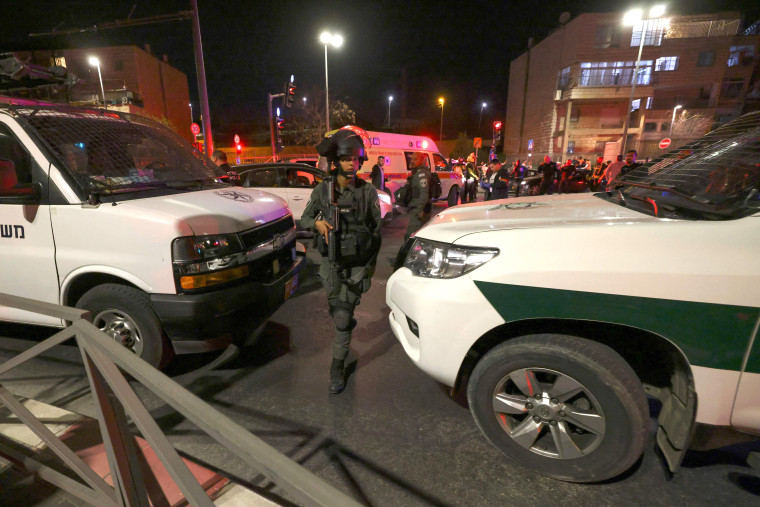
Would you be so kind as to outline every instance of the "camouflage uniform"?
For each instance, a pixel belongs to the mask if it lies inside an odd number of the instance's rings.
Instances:
[[[411,191],[411,199],[408,206],[408,212],[409,220],[407,230],[403,239],[408,240],[412,234],[422,227],[429,219],[432,206],[431,199],[431,170],[426,166],[419,166],[412,169],[412,176],[406,180],[407,192]]]

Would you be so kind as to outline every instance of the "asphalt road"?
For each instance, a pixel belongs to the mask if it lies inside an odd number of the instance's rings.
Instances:
[[[602,484],[582,485],[554,481],[519,467],[488,444],[475,425],[464,400],[450,398],[448,390],[418,370],[407,357],[388,327],[384,289],[407,224],[403,215],[384,228],[384,240],[373,285],[357,310],[358,327],[354,330],[348,387],[340,396],[327,394],[333,328],[316,274],[317,257],[313,251],[299,290],[272,318],[258,343],[233,357],[229,352],[179,357],[166,372],[184,386],[310,470],[363,503],[374,505],[521,505],[547,503],[586,505],[654,504],[659,505],[757,505],[760,501],[760,474],[745,465],[747,450],[760,450],[756,443],[705,452],[689,452],[681,470],[672,479],[656,454],[652,440],[642,460],[627,475]],[[72,346],[61,346],[42,357],[0,377],[3,383],[16,393],[88,415],[95,416],[78,350]],[[285,493],[271,485],[139,386],[138,393],[175,445],[189,455],[238,478],[277,498]],[[0,324],[0,363],[52,333],[47,329]]]

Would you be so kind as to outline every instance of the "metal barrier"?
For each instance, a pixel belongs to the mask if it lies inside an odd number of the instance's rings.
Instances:
[[[0,382],[0,401],[37,435],[52,451],[87,484],[82,484],[30,458],[3,446],[0,451],[54,485],[90,504],[100,506],[113,505],[142,506],[161,505],[146,489],[143,477],[149,477],[150,471],[140,463],[135,437],[128,429],[127,414],[151,446],[190,505],[209,506],[213,504],[126,380],[124,372],[131,376],[215,440],[292,496],[298,503],[306,505],[355,506],[359,504],[269,445],[111,339],[92,324],[90,312],[0,293],[0,306],[6,306],[62,319],[71,323],[66,328],[0,365],[0,375],[58,345],[74,337],[81,353],[97,409],[98,419],[115,487],[111,487],[28,410]]]

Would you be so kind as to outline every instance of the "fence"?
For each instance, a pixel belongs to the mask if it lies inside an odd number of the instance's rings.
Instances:
[[[84,483],[79,482],[45,465],[2,446],[0,452],[35,472],[39,477],[92,505],[103,506],[141,506],[160,505],[160,499],[146,489],[143,478],[152,474],[140,463],[135,438],[127,426],[127,414],[151,446],[190,505],[209,506],[213,504],[149,413],[125,378],[125,372],[254,469],[282,488],[300,504],[307,505],[354,506],[359,504],[267,444],[108,337],[92,324],[89,312],[0,293],[0,306],[6,306],[62,319],[71,323],[59,332],[0,365],[0,375],[73,337],[80,351],[93,395],[114,486],[110,486],[27,409],[0,382],[0,401],[37,435]]]

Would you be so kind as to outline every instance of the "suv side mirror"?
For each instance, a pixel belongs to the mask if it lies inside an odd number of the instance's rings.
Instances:
[[[40,183],[36,182],[35,183],[23,184],[17,184],[11,189],[0,190],[0,204],[20,204],[24,205],[31,204],[37,204],[41,201],[42,187]]]

